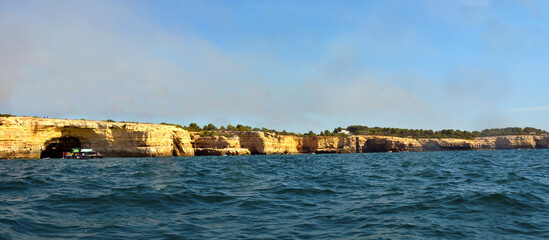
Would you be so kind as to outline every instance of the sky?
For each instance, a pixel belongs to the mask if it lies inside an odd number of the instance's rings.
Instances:
[[[97,0],[67,1],[22,1],[0,0],[0,113],[56,118],[175,123],[185,125],[194,122],[202,126],[212,122],[215,126],[237,124],[303,133],[356,125],[440,130],[445,129],[477,130],[515,126],[549,129],[549,0],[458,0],[450,1],[428,0],[326,1],[287,0],[175,1],[105,1]]]

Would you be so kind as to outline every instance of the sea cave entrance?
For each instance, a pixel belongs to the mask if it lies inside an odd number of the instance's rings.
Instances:
[[[71,152],[73,147],[74,148],[81,148],[81,143],[79,139],[74,137],[63,137],[59,138],[55,138],[48,141],[45,145],[46,146],[45,150],[41,152],[40,158],[61,158],[63,154],[63,152]]]

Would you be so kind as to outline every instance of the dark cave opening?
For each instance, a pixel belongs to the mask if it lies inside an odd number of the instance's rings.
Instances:
[[[81,148],[81,143],[79,139],[74,137],[60,137],[62,138],[57,138],[49,140],[45,145],[46,145],[46,149],[41,153],[40,158],[60,158],[63,156],[63,152],[72,152],[72,148]]]

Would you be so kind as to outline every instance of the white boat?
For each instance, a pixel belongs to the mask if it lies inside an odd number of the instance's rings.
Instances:
[[[103,157],[100,153],[95,151],[92,149],[84,149],[74,148],[73,147],[72,152],[64,152],[62,158],[65,159],[88,159],[99,158],[103,158]]]

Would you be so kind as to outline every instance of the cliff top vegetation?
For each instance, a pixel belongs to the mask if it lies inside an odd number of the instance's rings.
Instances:
[[[258,131],[280,135],[303,136],[334,136],[363,135],[391,136],[409,138],[447,138],[470,139],[478,137],[504,136],[513,135],[545,135],[549,134],[546,130],[529,127],[520,128],[520,127],[495,128],[478,131],[466,131],[450,129],[437,130],[411,129],[383,127],[371,127],[360,125],[352,125],[345,128],[340,127],[336,128],[332,131],[327,130],[316,133],[312,131],[303,134],[299,133],[289,132],[285,130],[279,131],[273,129],[252,127],[240,124],[235,126],[231,125],[217,127],[211,123],[201,127],[195,123],[191,123],[187,126],[183,126],[179,124],[175,124],[163,122],[159,124],[174,126],[192,132],[198,132],[203,136],[209,136],[220,135],[225,136],[234,135],[235,132]],[[16,117],[16,115],[0,113],[0,117]],[[113,120],[109,119],[103,121],[110,122],[117,122]]]
[[[487,129],[480,131],[466,131],[450,129],[436,130],[438,131],[419,129],[389,128],[387,127],[371,127],[360,125],[352,125],[345,128],[340,127],[336,128],[332,131],[326,130],[317,134],[312,131],[304,134],[289,132],[285,130],[279,131],[273,129],[261,128],[254,128],[239,124],[235,126],[231,125],[217,127],[211,123],[201,128],[196,123],[192,123],[187,126],[183,126],[174,124],[170,124],[192,132],[200,132],[201,136],[229,135],[233,132],[258,131],[282,135],[301,136],[348,136],[347,132],[352,135],[366,135],[391,136],[409,138],[447,138],[470,139],[478,137],[504,136],[513,135],[542,135],[549,134],[546,130],[529,127],[522,128],[518,127],[497,128]]]
[[[395,136],[400,137],[423,138],[450,138],[471,139],[477,137],[503,136],[514,135],[540,135],[549,134],[547,131],[530,127],[521,128],[517,127],[497,128],[487,129],[480,131],[464,131],[460,130],[446,129],[436,131],[430,130],[414,129],[370,127],[359,125],[353,125],[346,128],[352,135],[372,135]]]

